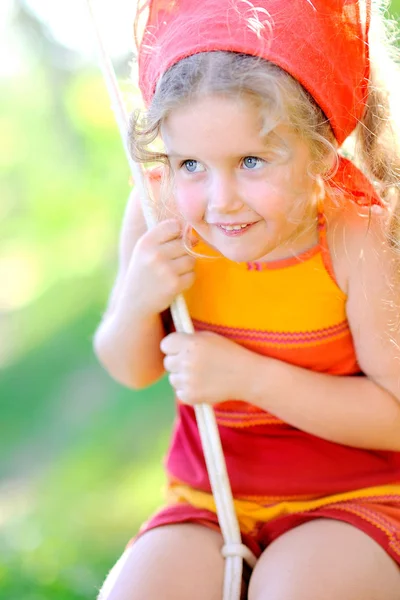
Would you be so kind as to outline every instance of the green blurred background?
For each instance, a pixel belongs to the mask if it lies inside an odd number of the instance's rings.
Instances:
[[[116,270],[118,233],[126,199],[130,190],[130,176],[100,73],[96,64],[95,43],[83,0],[2,0],[0,11],[0,354],[0,599],[5,600],[93,600],[104,577],[140,524],[161,502],[163,481],[161,459],[166,449],[173,416],[173,400],[165,380],[140,393],[127,390],[112,381],[95,360],[91,339],[104,309]],[[99,19],[127,100],[138,100],[133,87],[128,84],[131,28],[134,0],[97,0]],[[393,14],[400,14],[400,0],[391,3]]]

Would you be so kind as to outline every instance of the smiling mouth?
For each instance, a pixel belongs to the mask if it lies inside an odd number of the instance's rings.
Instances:
[[[254,223],[235,224],[229,225],[215,224],[218,229],[222,231],[225,235],[232,236],[237,236],[242,234],[249,230],[253,226],[258,222],[252,222]]]
[[[251,224],[241,224],[239,225],[217,225],[221,228],[228,231],[234,230],[238,230],[243,229],[249,226]]]

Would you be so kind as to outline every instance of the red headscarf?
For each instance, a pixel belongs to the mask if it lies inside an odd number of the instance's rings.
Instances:
[[[223,50],[258,56],[270,61],[287,71],[307,89],[328,117],[339,145],[352,131],[364,112],[369,72],[368,49],[368,32],[370,13],[370,0],[250,0],[150,0],[148,18],[139,51],[139,84],[146,102],[150,101],[159,78],[166,70],[181,59],[200,52]],[[360,13],[363,4],[364,16]]]
[[[139,48],[139,85],[146,103],[150,103],[158,80],[166,70],[183,58],[202,52],[222,50],[258,56],[278,65],[297,79],[312,96],[327,116],[339,145],[348,137],[364,114],[369,76],[368,34],[370,17],[370,0],[149,0],[146,4],[148,15]],[[339,166],[337,187],[353,187],[352,182],[363,188],[354,200],[361,204],[380,203],[372,185],[351,162],[342,160]]]

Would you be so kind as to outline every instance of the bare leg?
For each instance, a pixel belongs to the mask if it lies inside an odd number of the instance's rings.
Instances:
[[[326,519],[319,519],[304,524],[284,534],[270,545],[260,558],[252,574],[249,589],[249,600],[400,600],[400,571],[397,565],[376,542],[360,530],[344,522]]]
[[[221,534],[206,527],[194,524],[175,524],[161,527],[148,531],[141,537],[124,553],[107,578],[97,600],[221,600],[223,585],[224,561],[221,554],[221,549],[223,542]]]

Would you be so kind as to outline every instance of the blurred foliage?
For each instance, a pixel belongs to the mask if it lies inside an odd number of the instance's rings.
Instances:
[[[103,312],[116,269],[118,232],[129,187],[129,173],[102,80],[97,71],[80,65],[44,31],[43,25],[21,4],[14,23],[25,46],[26,64],[22,72],[0,79],[0,171],[2,175],[0,213],[2,235],[0,239],[0,387],[1,409],[0,432],[0,597],[5,600],[92,600],[105,575],[137,529],[161,500],[163,477],[160,460],[166,448],[173,415],[172,395],[164,381],[138,394],[118,386],[101,370],[92,352],[91,338]],[[392,5],[400,14],[400,0]]]
[[[98,365],[92,350],[92,336],[104,310],[116,270],[118,232],[130,184],[130,176],[103,82],[96,67],[71,68],[66,51],[59,48],[22,4],[14,22],[24,43],[26,63],[20,73],[0,79],[1,174],[0,305],[0,387],[1,409],[0,432],[0,597],[5,600],[79,600],[95,598],[98,587],[128,541],[161,500],[163,481],[161,458],[166,449],[173,412],[172,395],[164,382],[138,394],[116,385]],[[63,52],[63,61],[53,60]]]

